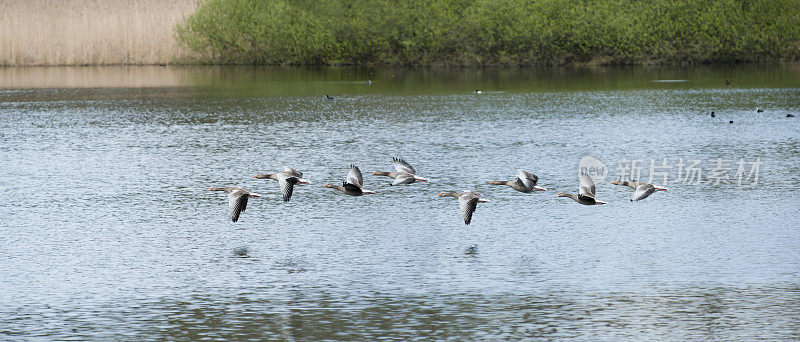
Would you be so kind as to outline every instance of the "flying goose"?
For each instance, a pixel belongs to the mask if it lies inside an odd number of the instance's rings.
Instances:
[[[308,180],[304,179],[302,173],[294,169],[284,166],[284,171],[272,174],[258,174],[252,177],[259,179],[273,179],[277,181],[282,193],[284,202],[289,202],[293,192],[293,186],[298,183],[301,184],[311,184]]]
[[[392,172],[379,171],[379,170],[372,173],[373,175],[384,176],[390,177],[395,179],[391,185],[411,184],[417,181],[428,182],[430,179],[422,177],[416,175],[415,169],[408,163],[404,160],[399,158],[392,158],[394,165],[396,171]]]
[[[591,177],[583,173],[579,178],[579,191],[578,195],[574,195],[565,193],[559,193],[555,196],[562,197],[567,197],[571,198],[577,202],[584,205],[588,205],[607,204],[607,202],[598,200],[595,197],[595,185]]]
[[[351,164],[350,169],[348,173],[346,181],[343,182],[341,186],[331,184],[327,184],[323,185],[324,187],[333,188],[343,192],[348,195],[355,196],[360,196],[366,194],[374,194],[374,191],[368,190],[363,189],[363,177],[359,168],[355,165]]]
[[[666,191],[669,189],[664,187],[652,184],[646,182],[631,180],[616,180],[611,182],[612,184],[617,185],[627,186],[635,190],[635,191],[630,201],[637,201],[642,200],[646,198],[656,191]]]
[[[508,181],[490,181],[489,184],[500,185],[506,185],[518,191],[525,193],[530,193],[534,191],[546,191],[546,188],[537,185],[538,181],[538,177],[524,170],[518,169],[517,178],[516,180]]]
[[[475,192],[466,190],[461,192],[443,192],[438,194],[438,196],[445,197],[453,197],[458,199],[460,208],[465,224],[468,225],[471,223],[472,216],[477,207],[477,203],[481,203],[490,202],[486,199],[480,198],[479,194]]]
[[[215,191],[224,191],[228,193],[228,202],[230,210],[230,217],[233,222],[237,222],[241,213],[245,211],[249,197],[260,197],[261,195],[240,187],[212,187],[208,190]]]

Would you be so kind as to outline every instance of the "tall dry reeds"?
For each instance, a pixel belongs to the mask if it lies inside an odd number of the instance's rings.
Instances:
[[[193,12],[197,6],[197,0],[17,0],[1,0],[0,5],[0,65],[96,65],[119,64],[155,64],[168,63],[190,56],[190,52],[177,43],[174,27],[180,20]]]

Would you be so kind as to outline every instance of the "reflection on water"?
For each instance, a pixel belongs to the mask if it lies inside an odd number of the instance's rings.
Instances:
[[[532,289],[524,293],[492,294],[470,293],[431,293],[421,296],[399,292],[369,292],[357,294],[334,293],[324,288],[286,288],[273,293],[267,288],[264,292],[211,295],[191,295],[182,299],[162,298],[132,303],[108,303],[97,307],[66,310],[33,304],[19,308],[3,333],[7,336],[47,336],[55,339],[72,338],[100,339],[145,336],[154,339],[200,340],[210,338],[224,340],[264,339],[293,340],[376,340],[390,336],[393,340],[424,339],[465,339],[578,338],[645,339],[649,340],[750,339],[800,338],[796,323],[800,320],[800,288],[796,285],[778,285],[773,287],[678,287],[658,290],[640,289],[630,292],[591,292],[560,289]]]
[[[794,64],[674,68],[394,69],[207,67],[0,69],[0,189],[7,199],[0,202],[0,339],[201,340],[278,339],[282,340],[541,339],[735,340],[800,338],[800,230],[795,188],[800,178],[800,122],[784,115],[800,112],[800,69]],[[669,180],[670,191],[630,204],[631,189],[598,183],[598,196],[611,204],[596,208],[553,197],[559,191],[576,191],[575,167],[582,156],[598,157],[615,175],[619,159],[690,160],[761,158],[759,184],[683,184]],[[300,169],[313,184],[296,187],[291,202],[283,203],[275,182],[253,179],[252,175],[281,169],[284,164]],[[395,187],[368,172],[391,168],[391,157],[403,157],[432,182]],[[230,223],[225,195],[207,191],[208,187],[240,185],[266,195],[252,200],[237,224]],[[350,163],[358,164],[375,195],[353,198],[320,186],[343,178]],[[464,225],[455,202],[435,196],[438,192],[471,189],[492,201],[478,208],[469,227]],[[537,174],[547,193],[526,194],[487,184],[490,179],[510,179],[519,167]]]
[[[505,91],[521,92],[532,91],[544,91],[663,88],[666,84],[683,89],[712,88],[746,88],[757,87],[774,88],[797,87],[797,79],[800,74],[800,63],[756,64],[677,67],[667,66],[611,67],[605,66],[566,67],[445,69],[431,68],[414,69],[392,68],[385,69],[320,67],[313,68],[240,66],[101,66],[77,67],[36,67],[0,68],[0,89],[87,88],[155,88],[188,87],[217,90],[219,94],[229,97],[257,96],[338,95],[365,94],[380,92],[415,94],[448,93],[481,90],[483,94],[496,94]],[[651,83],[666,83],[657,86]]]

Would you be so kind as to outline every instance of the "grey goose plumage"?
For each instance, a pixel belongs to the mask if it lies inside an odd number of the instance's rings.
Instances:
[[[368,190],[363,189],[363,177],[361,172],[359,168],[355,165],[351,164],[346,180],[342,184],[342,186],[335,185],[331,184],[327,184],[323,185],[324,187],[333,188],[343,192],[348,195],[355,196],[360,196],[366,194],[374,194],[374,191]]]
[[[571,198],[577,202],[584,205],[590,205],[607,204],[607,202],[596,199],[595,195],[596,191],[596,187],[594,182],[591,177],[585,174],[581,174],[579,178],[579,191],[577,195],[570,194],[566,193],[559,193],[555,195],[558,197],[567,197]]]
[[[212,187],[208,190],[215,191],[224,191],[228,193],[228,201],[230,212],[230,217],[233,222],[237,222],[241,213],[245,211],[249,197],[260,197],[261,195],[240,187]]]
[[[288,203],[293,193],[293,188],[295,184],[310,184],[310,181],[304,178],[302,173],[292,168],[284,166],[284,171],[272,174],[258,174],[252,177],[259,179],[273,179],[277,181],[282,193],[283,200]]]
[[[525,193],[530,193],[534,191],[546,191],[547,189],[543,187],[538,186],[538,176],[535,175],[527,171],[518,168],[517,173],[517,179],[510,181],[490,181],[489,184],[500,185],[506,185],[518,191]]]
[[[480,197],[478,193],[471,191],[465,191],[458,192],[447,192],[439,193],[438,196],[443,197],[453,197],[459,200],[459,207],[462,214],[462,217],[466,225],[470,225],[473,214],[475,212],[478,203],[483,203],[488,202],[488,200]]]
[[[408,163],[404,159],[398,158],[392,158],[394,165],[395,171],[391,172],[387,172],[378,170],[373,172],[372,175],[385,176],[395,179],[390,185],[395,185],[410,184],[418,181],[425,182],[429,182],[428,178],[421,177],[416,174],[416,170]]]
[[[630,201],[639,201],[644,199],[648,197],[656,191],[667,191],[668,188],[645,182],[641,181],[631,180],[616,180],[611,182],[612,184],[616,185],[627,186],[635,190]]]

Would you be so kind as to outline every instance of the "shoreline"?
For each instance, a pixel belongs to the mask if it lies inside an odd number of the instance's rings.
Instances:
[[[513,68],[528,69],[546,67],[649,67],[670,66],[675,67],[741,65],[776,64],[789,64],[800,63],[800,59],[766,59],[754,61],[695,62],[654,62],[632,63],[600,63],[582,62],[560,63],[516,64],[467,65],[449,64],[394,64],[364,63],[360,64],[350,63],[316,64],[286,64],[230,63],[180,62],[156,63],[113,63],[91,64],[0,64],[0,68],[57,67],[121,67],[125,66],[160,67],[203,67],[207,66],[214,67],[228,66],[233,67],[282,67],[315,68],[335,67],[346,68],[386,68],[409,69],[496,69]]]
[[[534,91],[557,91],[561,89],[603,89],[592,83],[594,79],[613,79],[615,84],[626,86],[637,83],[639,87],[659,88],[688,86],[703,88],[737,89],[743,87],[778,88],[800,88],[800,83],[787,77],[792,74],[800,81],[800,62],[668,65],[574,65],[515,67],[454,67],[296,66],[244,65],[168,65],[37,66],[0,66],[0,89],[95,88],[130,88],[191,87],[214,88],[239,87],[239,84],[260,84],[272,94],[305,94],[312,95],[316,92],[273,89],[267,84],[272,80],[291,81],[300,89],[310,87],[321,92],[333,92],[336,87],[328,89],[323,83],[344,82],[345,88],[354,93],[368,93],[387,87],[399,91],[424,92],[424,87],[417,90],[404,89],[402,83],[421,80],[435,92],[464,85],[464,91],[485,90],[502,90],[507,86],[530,89]],[[660,80],[685,79],[688,74],[695,76],[685,83],[654,83]],[[489,80],[500,77],[512,83],[498,87]],[[367,80],[374,81],[371,87],[359,86]],[[750,74],[769,75],[769,77],[754,79]],[[540,79],[536,84],[526,84],[528,79]],[[722,87],[726,79],[731,81],[731,86]]]

